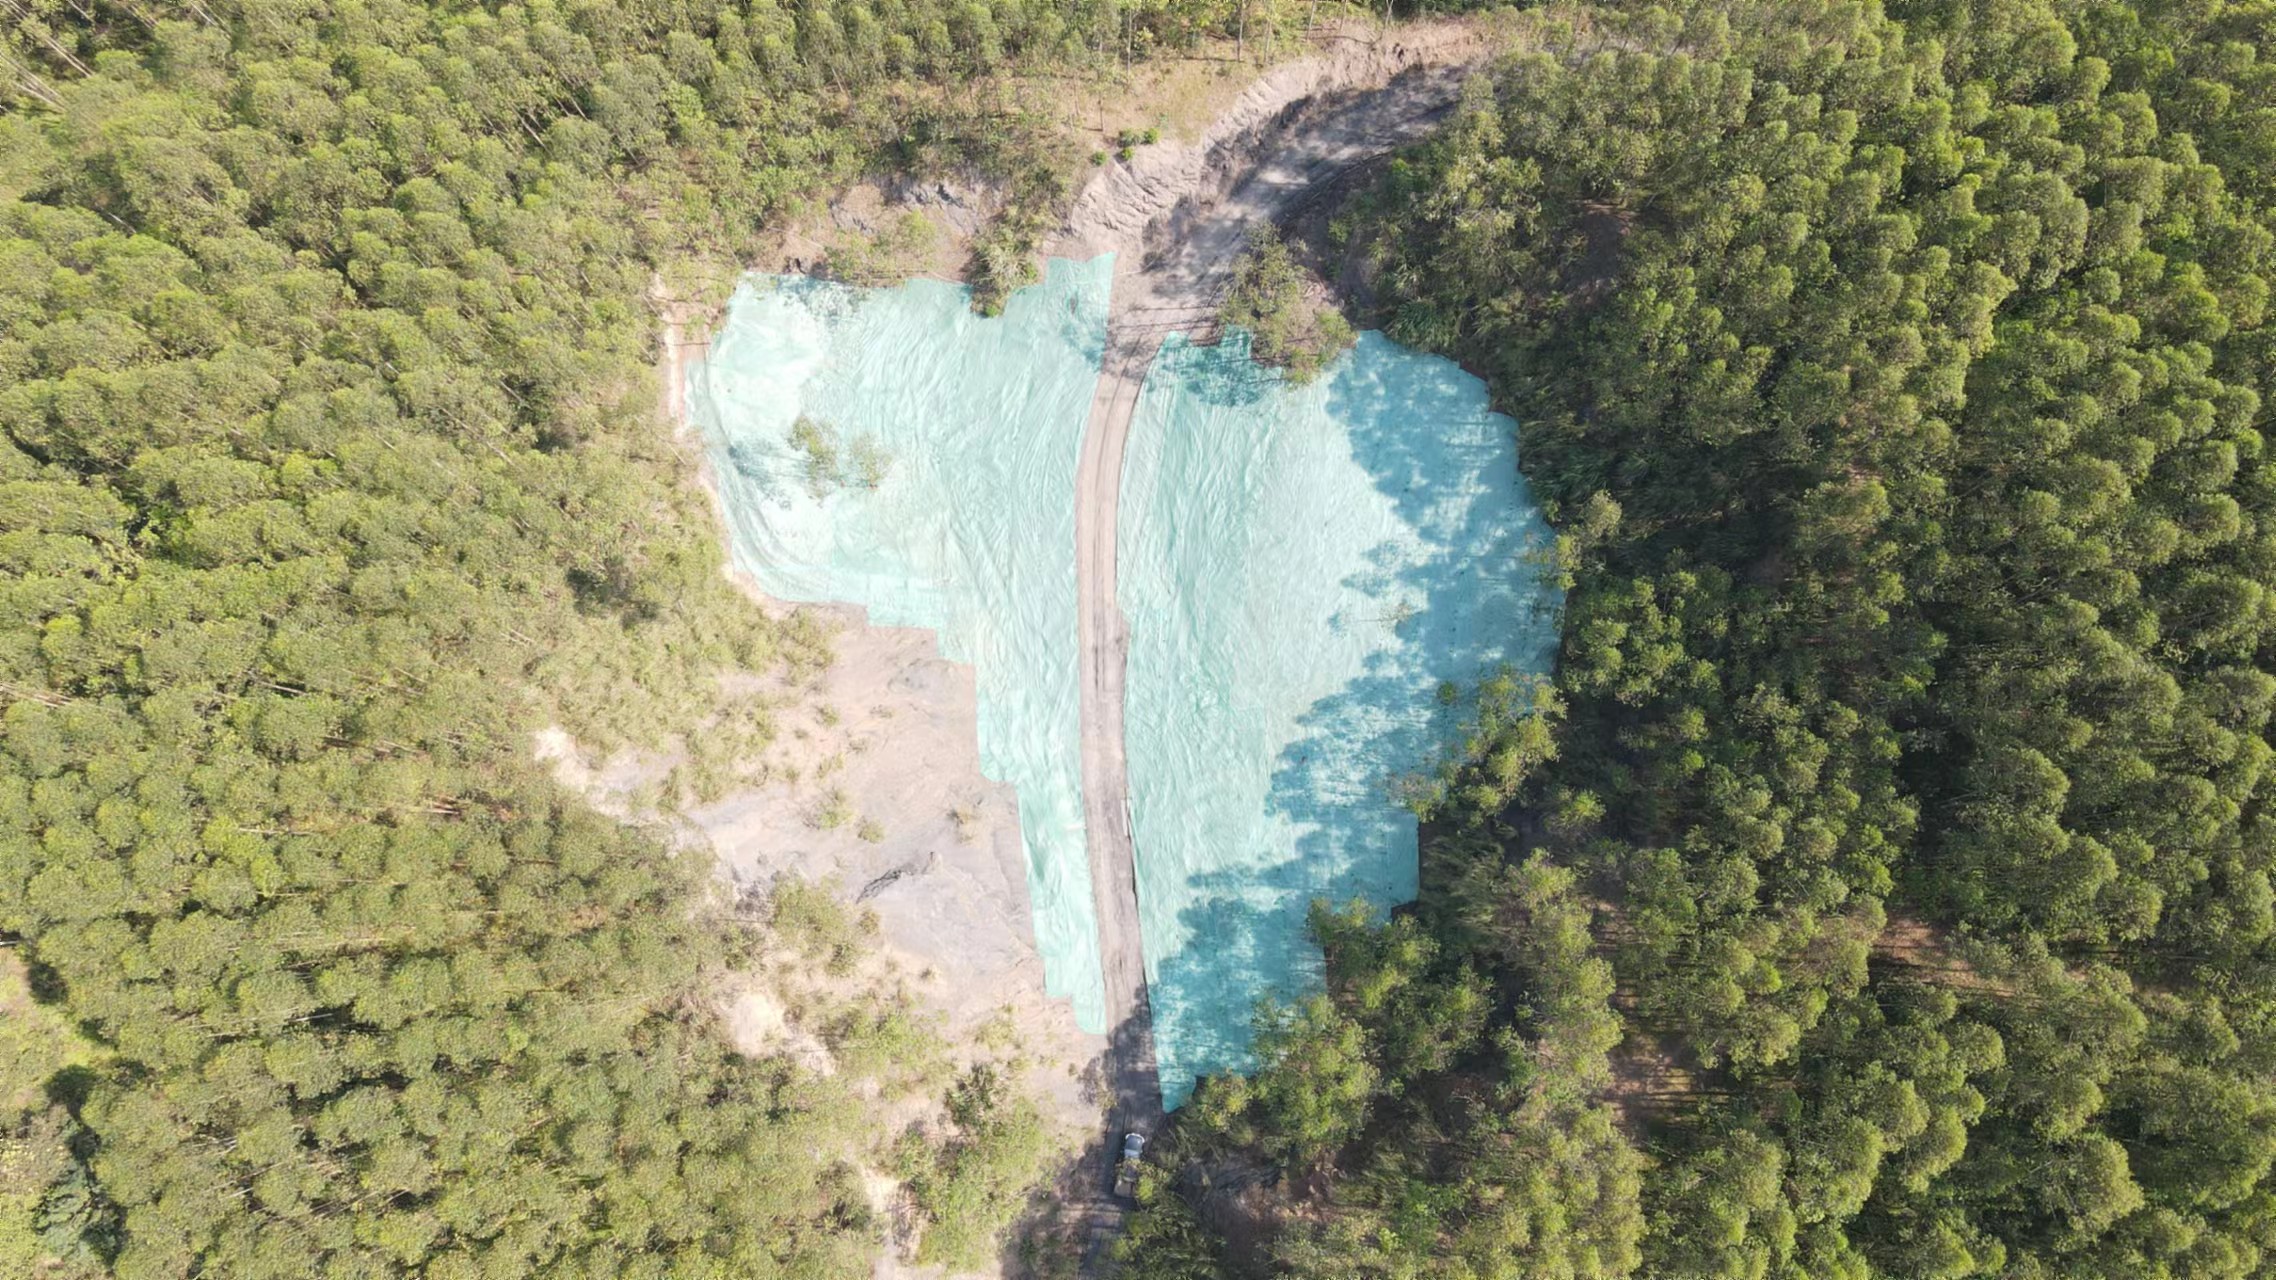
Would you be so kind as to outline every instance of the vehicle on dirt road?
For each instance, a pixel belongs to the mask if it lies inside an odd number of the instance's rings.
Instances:
[[[1113,1192],[1118,1198],[1134,1200],[1146,1138],[1142,1133],[1130,1132],[1125,1135],[1120,1157],[1116,1165]]]

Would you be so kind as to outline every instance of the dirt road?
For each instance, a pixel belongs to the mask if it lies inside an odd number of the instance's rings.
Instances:
[[[1106,1077],[1116,1092],[1101,1159],[1124,1131],[1151,1130],[1162,1114],[1142,946],[1125,759],[1124,684],[1130,632],[1116,595],[1118,510],[1125,446],[1145,374],[1168,333],[1209,334],[1236,259],[1253,223],[1287,220],[1359,164],[1418,139],[1454,108],[1466,77],[1497,47],[1493,36],[1475,25],[1445,22],[1325,40],[1318,53],[1269,71],[1198,143],[1147,148],[1133,163],[1112,167],[1084,192],[1051,252],[1074,258],[1116,252],[1106,357],[1088,423],[1076,483],[1076,541],[1085,813],[1101,947],[1110,1045]]]

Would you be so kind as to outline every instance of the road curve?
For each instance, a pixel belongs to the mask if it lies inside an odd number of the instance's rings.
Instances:
[[[1454,109],[1466,78],[1492,52],[1493,41],[1474,26],[1441,24],[1383,32],[1366,41],[1348,41],[1263,77],[1201,143],[1142,155],[1142,164],[1111,169],[1084,194],[1055,248],[1069,256],[1117,253],[1102,371],[1084,436],[1075,493],[1083,796],[1101,952],[1108,1035],[1106,1082],[1113,1092],[1101,1154],[1108,1162],[1122,1132],[1152,1129],[1163,1115],[1142,940],[1127,778],[1124,719],[1129,626],[1118,604],[1116,577],[1119,500],[1126,445],[1144,377],[1168,333],[1208,336],[1238,254],[1253,224],[1284,221],[1367,161],[1419,139]]]

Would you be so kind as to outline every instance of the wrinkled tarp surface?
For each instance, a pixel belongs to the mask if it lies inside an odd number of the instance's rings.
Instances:
[[[975,666],[982,771],[1016,788],[1037,941],[1050,993],[1070,998],[1085,1030],[1103,1032],[1103,995],[1080,788],[1073,514],[1074,474],[1104,348],[1111,257],[1084,263],[1053,261],[1042,284],[1017,292],[999,318],[976,317],[963,287],[922,280],[891,290],[859,290],[802,277],[752,277],[736,293],[707,361],[690,376],[690,414],[704,431],[730,523],[734,561],[774,597],[801,602],[850,602],[868,607],[873,623],[936,629],[943,656]],[[808,454],[791,439],[800,416],[827,426],[842,455],[866,436],[889,461],[881,484],[838,484],[818,498],[809,487]]]
[[[1428,767],[1456,733],[1462,707],[1440,701],[1441,681],[1468,686],[1501,668],[1546,672],[1557,634],[1557,594],[1535,563],[1550,537],[1518,473],[1515,423],[1489,411],[1485,385],[1446,360],[1406,350],[1372,331],[1308,386],[1296,386],[1250,362],[1241,332],[1210,349],[1172,338],[1152,368],[1132,426],[1119,524],[1118,591],[1131,631],[1125,718],[1141,912],[1160,1078],[1168,1105],[1181,1104],[1197,1076],[1250,1065],[1249,1028],[1259,995],[1295,998],[1319,987],[1319,954],[1304,934],[1310,900],[1407,902],[1417,890],[1417,822],[1392,798],[1395,779]]]
[[[1130,622],[1127,743],[1146,959],[1164,1096],[1176,1107],[1199,1075],[1247,1066],[1254,1001],[1317,989],[1319,956],[1302,929],[1311,899],[1405,902],[1416,890],[1416,823],[1392,798],[1396,778],[1428,766],[1463,714],[1437,696],[1443,680],[1466,686],[1502,667],[1546,672],[1556,636],[1556,594],[1532,561],[1549,539],[1518,473],[1514,423],[1489,411],[1484,385],[1445,360],[1408,351],[1372,332],[1307,387],[1253,365],[1240,332],[1213,349],[1171,338],[1150,373],[1132,428],[1119,517],[1119,600]],[[1111,258],[1051,263],[1043,284],[1015,293],[1000,319],[974,317],[964,289],[922,280],[893,290],[858,290],[797,277],[755,277],[738,292],[707,363],[690,376],[691,413],[705,432],[731,526],[736,564],[783,600],[864,604],[876,623],[936,629],[944,655],[976,666],[982,768],[1017,789],[1037,938],[1052,993],[1070,998],[1085,1029],[1104,1030],[1098,947],[1081,803],[1073,542],[1074,475],[1104,345]],[[828,424],[841,450],[867,436],[891,459],[882,483],[809,491],[807,455],[791,438],[799,417]]]

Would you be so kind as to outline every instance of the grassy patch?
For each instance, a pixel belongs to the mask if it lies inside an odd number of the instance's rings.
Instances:
[[[854,1079],[873,1079],[889,1093],[900,1096],[938,1088],[948,1073],[947,1047],[933,1021],[914,1008],[904,995],[890,997],[868,996],[853,1002],[829,1018],[822,1035],[840,1072]]]
[[[832,788],[824,797],[811,820],[815,827],[822,830],[833,830],[843,826],[854,818],[854,811],[850,799],[842,788]]]

